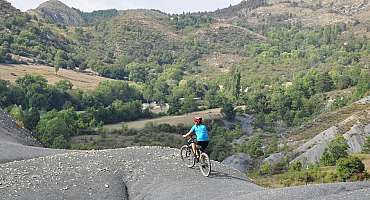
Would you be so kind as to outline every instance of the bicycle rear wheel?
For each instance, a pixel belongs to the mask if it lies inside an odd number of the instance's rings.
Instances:
[[[181,147],[180,154],[182,160],[185,165],[190,168],[194,166],[195,164],[195,158],[190,147],[186,145],[185,145]]]
[[[204,176],[208,177],[210,175],[211,169],[211,163],[209,157],[206,153],[202,153],[200,157],[200,161],[199,166],[200,170]]]

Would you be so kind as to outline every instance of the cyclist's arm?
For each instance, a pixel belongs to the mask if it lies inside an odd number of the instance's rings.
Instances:
[[[185,138],[186,138],[192,135],[193,133],[191,129],[189,132],[182,136]]]
[[[190,136],[194,133],[194,127],[192,127],[192,128],[189,132],[182,136],[185,138],[189,137]]]

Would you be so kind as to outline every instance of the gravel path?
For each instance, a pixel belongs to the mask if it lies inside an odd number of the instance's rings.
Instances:
[[[26,146],[19,144],[7,142],[1,142],[0,140],[0,164],[18,160],[22,160],[45,156],[58,154],[68,152],[67,150],[63,150],[47,149],[39,147],[34,147]]]
[[[244,199],[274,199],[278,200],[287,199],[369,199],[370,182],[344,184],[314,185],[302,187],[296,187],[270,190],[262,188],[250,182],[244,175],[217,162],[213,162],[214,170],[209,178],[203,177],[198,169],[190,169],[183,166],[179,157],[179,150],[175,149],[158,147],[131,147],[123,149],[96,151],[87,151],[73,152],[21,161],[17,161],[0,165],[0,199],[44,200],[57,199],[120,199],[147,200],[200,199]]]
[[[228,198],[264,189],[249,182],[247,178],[237,171],[226,167],[217,162],[213,162],[215,172],[208,178],[203,177],[198,169],[189,169],[182,166],[178,155],[179,151],[174,149],[155,147],[135,147],[115,150],[77,152],[3,164],[0,171],[0,199],[129,199],[183,199]]]

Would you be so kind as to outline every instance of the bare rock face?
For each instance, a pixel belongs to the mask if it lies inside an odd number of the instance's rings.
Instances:
[[[15,15],[20,14],[20,11],[12,6],[10,3],[4,0],[0,0],[0,20],[1,18],[5,18]]]
[[[84,20],[79,10],[72,8],[69,7],[63,3],[57,0],[49,0],[49,1],[42,3],[39,7],[34,10],[29,11],[34,14],[48,21],[51,21],[57,24],[63,25],[76,26],[80,25],[84,23]]]
[[[354,114],[342,122],[326,130],[319,134],[315,137],[297,148],[293,153],[300,154],[294,161],[298,160],[306,164],[313,163],[319,161],[321,157],[331,140],[333,140],[336,136],[341,135],[346,139],[349,146],[349,150],[348,151],[350,154],[355,153],[359,153],[362,151],[362,147],[366,139],[369,135],[370,129],[370,112],[365,111]]]
[[[366,139],[366,135],[368,134],[365,134],[364,126],[360,125],[355,125],[347,132],[343,135],[345,139],[347,139],[349,147],[348,153],[358,153],[362,151],[362,147]]]
[[[270,165],[274,165],[278,163],[283,160],[286,155],[282,152],[278,153],[276,153],[272,154],[268,157],[263,160],[263,163],[269,163]]]
[[[243,173],[248,171],[252,169],[253,167],[253,159],[248,155],[247,154],[239,153],[240,154],[233,155],[226,158],[222,163],[229,166],[234,168],[238,170]]]

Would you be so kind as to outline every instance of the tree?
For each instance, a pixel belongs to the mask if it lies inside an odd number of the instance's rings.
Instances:
[[[0,46],[0,63],[2,63],[6,61],[7,55],[6,57],[7,54],[5,53],[7,53],[6,49],[2,46]]]
[[[205,105],[209,108],[217,108],[218,106],[222,105],[223,101],[223,100],[218,91],[216,86],[211,86],[207,92],[206,91],[204,99],[205,101]]]
[[[348,156],[348,152],[347,151],[349,147],[348,143],[347,145],[347,140],[342,136],[337,136],[336,138],[329,143],[328,148],[326,148],[323,155],[320,159],[320,161],[323,165],[327,166],[331,166],[335,165],[337,160],[341,158],[344,158]]]
[[[363,70],[362,72],[361,70],[360,78],[356,87],[356,89],[355,96],[360,97],[362,97],[370,88],[370,73],[367,71]]]
[[[143,94],[144,99],[148,102],[146,103],[148,103],[152,100],[154,92],[153,87],[151,84],[145,84],[142,92]]]
[[[66,140],[63,135],[60,135],[58,136],[54,139],[52,144],[51,147],[51,148],[58,149],[64,149],[68,148],[68,144]]]
[[[63,139],[68,140],[72,135],[76,134],[78,126],[78,117],[76,112],[72,108],[67,110],[63,110],[58,112],[54,110],[48,112],[44,114],[39,122],[36,127],[37,133],[37,137],[42,143],[48,147],[55,147],[60,148],[60,144],[63,144]]]
[[[334,88],[334,84],[328,72],[326,72],[322,74],[319,74],[316,81],[315,88],[317,92],[326,92],[330,91]]]
[[[260,135],[256,135],[254,136],[253,136],[245,143],[240,146],[239,151],[246,153],[253,157],[259,157],[264,155],[263,151],[262,150],[262,139]]]
[[[235,113],[233,105],[229,102],[228,101],[224,103],[222,107],[221,112],[226,119],[229,120],[233,120],[235,117],[236,113]]]
[[[63,91],[67,91],[72,89],[73,88],[73,84],[68,80],[62,80],[58,81],[56,84],[55,82],[55,87],[60,90]]]
[[[290,164],[289,169],[289,171],[301,171],[303,166],[302,167],[302,163],[299,161],[294,161],[294,162]]]
[[[357,157],[351,156],[347,157],[349,158],[342,158],[338,160],[336,166],[336,170],[340,178],[344,181],[345,181],[350,178],[354,175],[359,173],[363,173],[365,170],[365,166],[363,162]]]
[[[184,113],[188,113],[193,112],[198,110],[198,104],[196,100],[195,99],[195,95],[193,94],[194,95],[189,95],[185,97],[182,103],[181,108],[181,112]]]
[[[36,126],[38,123],[40,119],[40,115],[39,111],[35,108],[30,108],[30,109],[23,112],[23,121],[24,127],[30,130],[33,130]]]
[[[20,122],[23,127],[24,114],[22,108],[19,106],[13,106],[10,111],[10,114],[19,124]]]
[[[62,50],[58,50],[56,54],[55,53],[54,64],[55,74],[57,75],[58,72],[61,67],[65,67],[65,58],[64,58],[65,56],[63,51]]]
[[[241,84],[240,85],[241,77],[241,72],[240,74],[239,70],[235,70],[234,72],[233,70],[232,79],[232,85],[231,89],[233,97],[237,99],[238,100],[240,96]]]

